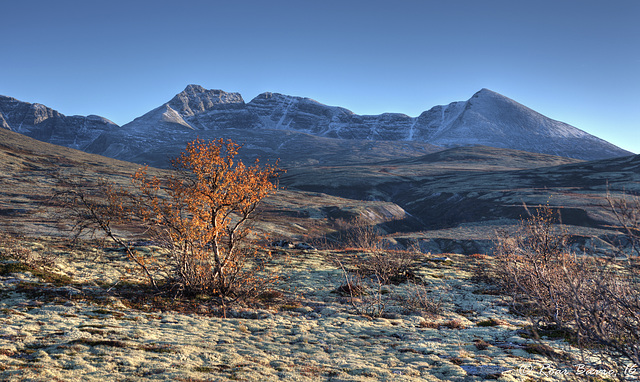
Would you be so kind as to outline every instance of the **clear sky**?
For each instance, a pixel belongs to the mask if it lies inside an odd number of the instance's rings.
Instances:
[[[246,102],[266,91],[312,98],[325,104],[345,107],[359,114],[398,112],[416,116],[435,105],[468,99],[481,88],[487,88],[511,98],[547,116],[568,123],[636,153],[640,153],[640,0],[419,0],[225,1],[95,1],[45,0],[18,1],[0,0],[0,93],[24,101],[42,103],[67,115],[98,114],[122,125],[164,103],[191,83],[214,89],[241,93]]]

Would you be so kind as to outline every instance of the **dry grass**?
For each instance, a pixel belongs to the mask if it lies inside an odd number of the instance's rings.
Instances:
[[[430,294],[427,287],[421,283],[409,283],[408,291],[406,295],[402,300],[406,309],[428,316],[437,316],[443,312],[443,305],[445,298],[449,296],[450,292],[448,289],[441,284],[439,287],[433,289]]]
[[[461,329],[465,329],[466,327],[461,320],[457,319],[454,319],[442,322],[426,321],[421,321],[419,325],[422,328],[440,329],[444,328],[449,329],[455,329],[459,330]]]

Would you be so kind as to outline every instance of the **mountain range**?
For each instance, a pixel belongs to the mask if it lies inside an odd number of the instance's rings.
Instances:
[[[325,105],[311,99],[274,93],[262,93],[246,104],[240,93],[230,93],[220,90],[208,90],[198,85],[190,85],[166,103],[120,127],[105,118],[94,116],[65,116],[42,105],[23,102],[0,95],[0,126],[40,140],[115,158],[167,168],[170,159],[181,150],[186,142],[197,137],[208,139],[223,137],[239,141],[255,156],[277,159],[289,164],[321,164],[327,160],[323,147],[336,148],[334,160],[381,160],[429,154],[447,148],[477,145],[519,150],[585,160],[593,160],[627,156],[632,153],[565,123],[554,120],[491,90],[483,89],[474,94],[469,100],[431,108],[414,118],[397,112],[377,115],[358,115],[345,108]],[[390,149],[394,155],[386,154]]]
[[[566,124],[548,118],[497,93],[484,89],[466,101],[432,108],[415,118],[400,114],[360,116],[342,108],[323,105],[310,99],[265,93],[246,104],[238,94],[191,85],[168,102],[121,127],[100,116],[66,116],[42,105],[23,102],[9,97],[0,97],[0,180],[0,222],[7,227],[22,227],[28,223],[40,230],[42,217],[35,212],[51,184],[51,174],[61,172],[73,177],[89,168],[90,179],[106,176],[125,184],[136,165],[127,162],[143,163],[162,168],[194,138],[228,138],[243,144],[242,159],[281,159],[280,166],[288,170],[280,178],[280,185],[288,188],[266,202],[264,230],[292,239],[333,231],[333,221],[360,216],[392,236],[398,245],[419,244],[424,251],[473,253],[490,251],[495,230],[513,225],[528,212],[522,205],[534,206],[550,203],[561,212],[562,221],[570,226],[577,243],[585,244],[591,238],[617,235],[609,229],[616,221],[602,206],[607,194],[639,193],[640,157]],[[30,139],[26,136],[84,151],[80,152]],[[55,228],[57,219],[46,217],[48,223]],[[128,161],[115,161],[104,156]]]

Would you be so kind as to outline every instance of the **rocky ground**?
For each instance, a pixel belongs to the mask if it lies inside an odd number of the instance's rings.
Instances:
[[[353,258],[364,255],[355,251],[274,249],[267,271],[282,273],[282,282],[257,305],[231,308],[224,319],[207,299],[161,301],[132,274],[122,271],[128,266],[121,252],[91,246],[71,247],[58,240],[41,238],[19,242],[7,239],[0,243],[0,324],[0,379],[8,381],[223,381],[230,380],[253,381],[479,381],[489,379],[504,381],[551,380],[563,379],[560,374],[587,362],[580,351],[561,339],[545,338],[536,342],[527,335],[527,320],[511,313],[507,299],[476,277],[476,269],[487,269],[493,259],[485,256],[440,255],[420,254],[415,281],[382,286],[368,296],[352,299],[335,292],[344,282],[344,274],[335,259],[348,265]],[[160,250],[154,247],[140,247],[147,253],[157,256]],[[567,361],[563,366],[549,359],[553,354]],[[375,306],[380,317],[365,316]],[[132,290],[137,292],[139,298],[132,298]]]

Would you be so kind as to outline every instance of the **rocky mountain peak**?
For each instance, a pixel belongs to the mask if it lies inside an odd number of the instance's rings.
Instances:
[[[242,97],[239,93],[228,93],[222,90],[208,90],[199,85],[190,84],[180,93],[168,102],[168,105],[183,117],[189,117],[199,113],[205,112],[214,108],[233,106],[244,106],[244,101]]]
[[[512,99],[511,99],[501,94],[485,88],[484,88],[474,94],[467,102],[468,104],[473,105],[484,105],[488,106],[493,105],[501,105],[504,107],[508,106],[510,107],[527,108]]]
[[[280,95],[279,93],[265,92],[256,96],[252,101],[254,100],[269,99],[274,97],[274,95]]]
[[[300,97],[296,97],[282,94],[280,93],[265,92],[258,95],[249,102],[252,104],[263,102],[289,101],[295,99],[301,99]]]
[[[499,97],[508,98],[501,94],[491,90],[487,88],[482,88],[482,89],[475,93],[472,97],[489,96]]]
[[[203,87],[199,85],[195,84],[188,84],[183,92],[186,93],[194,93],[192,94],[202,93],[206,92],[206,89]]]

